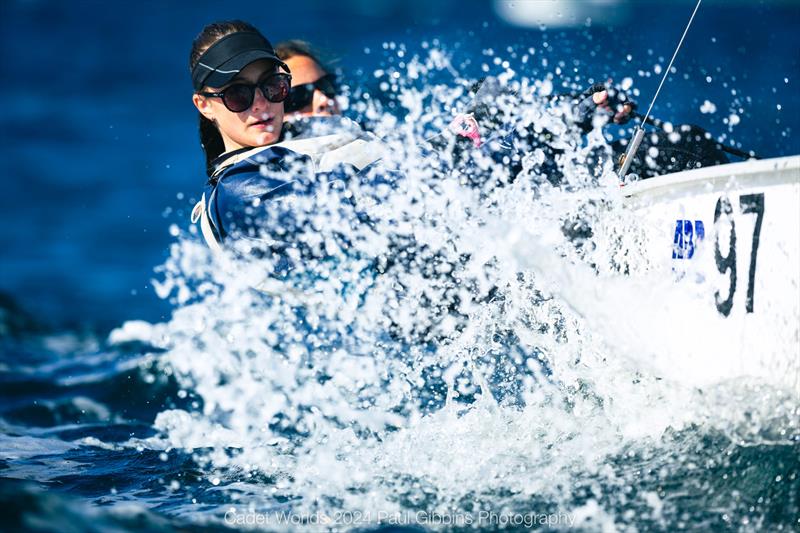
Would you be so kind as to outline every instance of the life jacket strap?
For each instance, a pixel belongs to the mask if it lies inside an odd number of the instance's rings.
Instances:
[[[221,252],[222,248],[221,244],[216,237],[212,227],[210,218],[207,211],[206,204],[205,193],[203,193],[202,197],[194,207],[191,214],[191,222],[194,224],[200,221],[201,232],[208,246],[215,252]]]

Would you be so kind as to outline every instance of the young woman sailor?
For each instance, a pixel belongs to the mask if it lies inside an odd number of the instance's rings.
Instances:
[[[335,181],[358,173],[382,157],[382,146],[374,136],[365,132],[355,123],[343,117],[321,117],[311,121],[298,121],[289,126],[283,124],[284,104],[291,87],[291,74],[288,67],[275,53],[269,41],[252,25],[242,21],[215,22],[205,27],[194,41],[190,57],[190,66],[194,91],[193,102],[199,113],[199,128],[201,144],[205,152],[209,181],[202,198],[191,213],[193,222],[200,221],[203,235],[209,246],[216,251],[227,237],[254,238],[259,229],[257,221],[251,216],[253,203],[299,193],[305,193],[326,179]]]

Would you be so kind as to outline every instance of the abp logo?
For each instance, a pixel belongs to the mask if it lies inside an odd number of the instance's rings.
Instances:
[[[693,221],[680,219],[676,221],[673,245],[672,259],[691,259],[694,254],[696,246],[705,236],[704,225],[702,221],[698,220]]]

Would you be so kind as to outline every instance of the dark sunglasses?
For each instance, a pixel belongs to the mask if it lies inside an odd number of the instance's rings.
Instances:
[[[320,90],[327,98],[332,99],[337,95],[336,74],[327,74],[313,82],[299,85],[291,87],[288,97],[284,104],[284,108],[285,112],[294,112],[303,109],[312,103],[313,98],[313,94],[316,89]]]
[[[200,95],[208,97],[220,97],[226,108],[235,113],[242,112],[250,108],[255,97],[255,89],[259,89],[268,101],[275,103],[284,101],[290,93],[291,87],[291,75],[283,73],[274,73],[261,80],[256,84],[236,83],[219,92],[199,92]]]

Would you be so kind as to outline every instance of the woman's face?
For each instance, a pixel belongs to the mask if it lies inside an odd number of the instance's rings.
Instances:
[[[297,86],[314,82],[326,75],[326,72],[322,69],[318,63],[308,56],[300,55],[295,55],[284,60],[291,71],[292,75],[292,85]],[[315,89],[311,103],[304,108],[292,113],[292,116],[328,116],[340,114],[340,110],[335,99],[330,99],[323,93],[319,89]]]
[[[244,111],[235,113],[227,109],[220,97],[207,97],[197,94],[193,94],[193,101],[200,113],[216,124],[224,142],[226,151],[242,148],[264,146],[276,142],[280,135],[283,118],[283,102],[274,103],[267,100],[261,90],[256,89],[252,105]],[[205,87],[201,92],[219,92],[236,83],[255,84],[269,74],[276,72],[275,64],[267,60],[259,60],[248,65],[228,84],[222,87]]]

